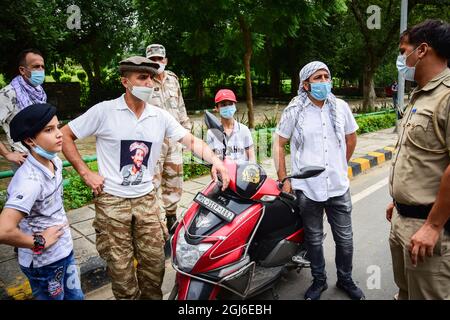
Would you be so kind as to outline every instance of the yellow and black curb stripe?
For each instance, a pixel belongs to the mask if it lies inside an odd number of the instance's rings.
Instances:
[[[367,153],[365,156],[357,158],[351,159],[348,166],[348,177],[351,178],[365,171],[391,159],[394,151],[394,148],[390,146]]]

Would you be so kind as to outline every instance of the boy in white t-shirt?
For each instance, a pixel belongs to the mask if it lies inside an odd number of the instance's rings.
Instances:
[[[255,155],[252,136],[250,131],[247,126],[234,120],[234,115],[236,111],[236,102],[237,102],[235,94],[230,89],[220,89],[215,96],[215,111],[219,112],[225,133],[225,139],[219,134],[215,134],[214,129],[209,129],[207,132],[207,143],[217,156],[223,159],[223,155],[228,158],[237,162],[242,162],[246,161],[255,162]]]
[[[84,296],[81,287],[77,268],[73,254],[73,244],[66,214],[63,207],[62,170],[62,163],[56,154],[62,150],[62,134],[58,127],[58,120],[56,116],[56,108],[48,104],[34,104],[18,112],[10,124],[10,133],[14,142],[22,142],[30,151],[25,161],[16,172],[8,187],[8,198],[0,217],[0,243],[11,245],[19,248],[18,257],[20,267],[29,280],[34,298],[41,300],[82,300]]]
[[[229,182],[227,170],[205,143],[191,134],[176,121],[167,111],[149,104],[154,88],[153,78],[159,65],[144,57],[134,56],[120,62],[119,69],[121,76],[121,82],[125,89],[125,94],[116,99],[102,102],[94,106],[63,128],[64,138],[63,153],[94,193],[96,214],[93,226],[96,231],[96,244],[99,254],[107,263],[108,271],[112,281],[112,290],[116,299],[162,299],[161,286],[164,274],[165,259],[163,247],[168,235],[165,223],[160,220],[160,213],[152,181],[162,144],[165,138],[180,142],[205,160],[213,164],[212,174],[216,178],[219,173],[222,177],[224,191]],[[99,173],[92,172],[82,160],[74,142],[92,135],[96,137],[96,145]],[[134,267],[134,257],[138,261],[137,268]]]

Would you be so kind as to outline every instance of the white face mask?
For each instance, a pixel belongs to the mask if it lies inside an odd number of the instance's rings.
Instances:
[[[160,74],[164,72],[166,65],[166,64],[161,63],[157,62],[157,63],[159,66],[158,70],[157,68],[157,73]]]
[[[419,47],[416,47],[411,53],[406,56],[404,54],[400,54],[397,58],[396,64],[398,71],[402,74],[405,79],[406,80],[411,81],[415,81],[415,71],[417,64],[421,61],[419,60],[421,59],[417,60],[416,64],[412,67],[407,66],[406,61],[408,57],[416,51]]]
[[[147,103],[150,103],[150,101],[153,95],[154,89],[153,87],[140,86],[136,86],[132,85],[130,90],[133,95],[139,99]]]

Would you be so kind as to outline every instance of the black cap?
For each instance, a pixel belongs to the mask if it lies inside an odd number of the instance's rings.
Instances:
[[[16,142],[22,141],[28,138],[33,137],[43,129],[51,120],[55,116],[56,112],[56,108],[50,104],[44,103],[42,104],[34,104],[27,107],[23,109],[18,113],[14,117],[10,123],[10,134],[13,141]]]
[[[151,74],[153,76],[157,74],[157,70],[159,67],[159,65],[145,57],[137,56],[133,56],[125,59],[119,62],[119,72],[123,73],[124,72],[147,72]]]

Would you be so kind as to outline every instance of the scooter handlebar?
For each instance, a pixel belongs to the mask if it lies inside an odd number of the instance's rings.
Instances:
[[[280,192],[280,196],[290,200],[295,201],[297,200],[297,198],[294,194],[282,191]]]

